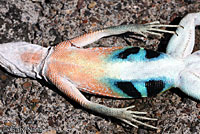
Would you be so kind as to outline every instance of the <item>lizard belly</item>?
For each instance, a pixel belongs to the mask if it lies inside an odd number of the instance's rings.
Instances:
[[[109,74],[107,78],[103,78],[102,81],[108,84],[112,89],[113,90],[122,96],[137,98],[138,97],[142,97],[153,96],[161,92],[163,92],[169,89],[175,85],[178,80],[180,72],[184,69],[184,65],[182,61],[175,59],[171,57],[167,57],[165,58],[160,60],[140,62],[135,61],[125,61],[116,63],[112,63],[108,64],[107,63],[106,74]]]
[[[54,52],[51,56],[48,64],[48,68],[47,72],[53,72],[66,78],[78,87],[82,91],[100,95],[122,98],[130,98],[145,97],[155,95],[168,89],[174,85],[174,81],[181,69],[182,63],[165,54],[159,54],[159,53],[138,48],[130,47],[123,48],[117,47],[112,47],[110,48],[98,48],[78,49],[72,50],[68,49],[66,50],[62,50],[62,53],[58,52]],[[150,57],[148,53],[151,53]]]
[[[46,70],[47,74],[53,72],[66,78],[79,88],[81,91],[95,94],[99,95],[115,97],[120,97],[117,93],[113,92],[113,91],[106,83],[102,83],[101,79],[105,77],[107,75],[105,71],[106,65],[107,65],[106,58],[113,51],[120,48],[121,47],[113,47],[111,48],[98,48],[78,49],[72,50],[68,49],[66,50],[62,50],[62,53],[56,52],[52,53],[51,57],[49,59],[48,63],[48,67]]]

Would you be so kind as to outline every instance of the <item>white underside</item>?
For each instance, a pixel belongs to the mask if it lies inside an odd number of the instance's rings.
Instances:
[[[110,75],[109,76],[109,78],[118,79],[127,81],[140,80],[144,80],[152,78],[166,77],[167,78],[173,80],[174,84],[177,85],[179,80],[179,75],[182,70],[184,70],[185,66],[185,65],[182,59],[176,59],[170,56],[168,57],[166,57],[166,58],[148,62],[136,62],[130,61],[132,62],[127,61],[119,62],[115,62],[107,64],[106,74]]]

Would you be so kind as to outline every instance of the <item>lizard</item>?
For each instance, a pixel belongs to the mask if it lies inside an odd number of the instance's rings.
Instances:
[[[92,102],[85,98],[81,91],[97,95],[100,95],[117,98],[133,98],[154,96],[156,94],[164,92],[172,87],[177,87],[179,88],[188,95],[196,99],[200,99],[200,71],[199,72],[200,51],[192,53],[194,45],[195,30],[195,26],[200,24],[200,13],[190,13],[183,18],[178,25],[163,25],[158,22],[154,22],[143,24],[133,24],[109,27],[104,29],[88,33],[60,43],[54,46],[50,46],[46,48],[39,45],[26,42],[13,42],[0,44],[0,66],[10,73],[22,77],[30,77],[34,79],[43,79],[53,84],[66,95],[71,99],[75,101],[83,107],[98,113],[118,119],[134,127],[138,128],[138,124],[155,129],[159,129],[159,128],[141,121],[142,120],[156,120],[158,119],[142,116],[148,112],[133,111],[129,110],[135,107],[131,106],[123,108],[113,108]],[[95,47],[85,48],[83,47],[104,37],[126,33],[127,32],[132,32],[146,36],[150,34],[161,36],[163,32],[174,34],[169,41],[167,48],[166,53],[159,52],[137,47],[128,46],[124,47],[123,46],[117,47],[113,46],[109,47]],[[159,27],[178,27],[175,32],[162,29]]]

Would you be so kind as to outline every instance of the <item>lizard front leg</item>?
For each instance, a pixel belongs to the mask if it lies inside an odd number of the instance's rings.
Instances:
[[[92,102],[86,99],[73,83],[66,77],[65,76],[61,76],[54,71],[52,73],[52,71],[48,69],[46,74],[48,79],[49,80],[59,89],[70,98],[78,103],[83,107],[85,108],[101,114],[104,115],[113,117],[123,121],[124,122],[132,126],[137,128],[138,126],[132,123],[133,122],[149,127],[153,129],[158,129],[158,128],[151,125],[149,125],[137,120],[137,119],[148,120],[156,120],[156,119],[140,116],[142,113],[142,115],[146,114],[146,112],[130,111],[129,109],[133,108],[134,106],[129,107],[125,108],[110,108],[106,106]]]
[[[178,25],[163,25],[161,24],[157,21],[153,22],[144,24],[135,24],[123,25],[110,27],[100,30],[94,32],[88,33],[85,34],[70,40],[70,41],[74,46],[79,47],[83,47],[100,39],[104,37],[115,35],[123,34],[124,33],[129,32],[133,32],[144,36],[147,37],[147,34],[157,35],[158,36],[162,36],[161,32],[162,33],[168,33],[175,34],[175,32],[173,31],[171,31],[160,29],[160,27],[181,27]],[[65,42],[61,42],[60,45],[64,45],[68,44],[67,41],[63,41]]]

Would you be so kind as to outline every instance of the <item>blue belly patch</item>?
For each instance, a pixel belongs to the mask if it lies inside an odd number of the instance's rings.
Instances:
[[[164,78],[153,78],[145,80],[139,80],[129,81],[125,81],[110,79],[105,79],[102,81],[111,88],[114,92],[118,93],[121,97],[128,98],[134,98],[147,97],[154,96],[169,89],[173,86],[172,82],[171,82],[167,79],[163,77]]]
[[[115,51],[110,55],[108,59],[111,61],[117,61],[115,60],[120,61],[147,61],[158,60],[163,58],[166,57],[166,54],[158,52],[151,50],[146,49],[137,47],[124,47],[126,48],[119,49]]]

